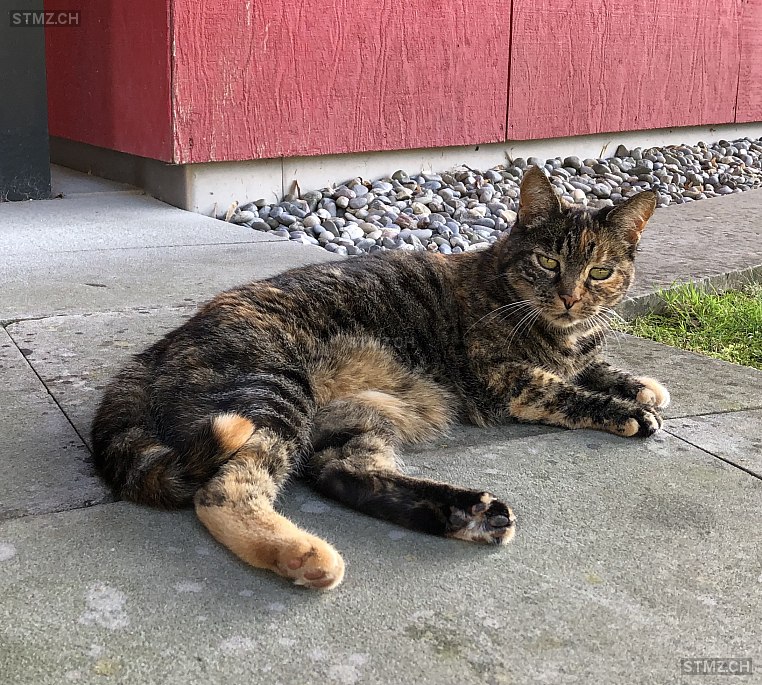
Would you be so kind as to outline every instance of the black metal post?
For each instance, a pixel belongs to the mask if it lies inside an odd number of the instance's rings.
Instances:
[[[30,25],[28,15],[21,21],[14,12],[43,12],[43,0],[0,0],[0,201],[7,201],[50,198],[51,192],[47,108],[44,26]]]

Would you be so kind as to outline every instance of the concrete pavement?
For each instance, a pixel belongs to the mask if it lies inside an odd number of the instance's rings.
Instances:
[[[661,378],[674,394],[664,431],[648,441],[632,441],[590,431],[568,432],[540,426],[511,426],[495,429],[456,428],[448,439],[405,453],[409,472],[489,489],[510,502],[519,517],[517,538],[506,548],[489,549],[418,535],[344,509],[294,483],[282,501],[285,513],[335,544],[347,560],[347,581],[333,593],[309,593],[244,565],[211,540],[190,511],[166,513],[115,501],[89,469],[87,429],[103,385],[128,357],[189,316],[197,303],[225,287],[305,263],[336,259],[321,249],[285,242],[169,207],[116,184],[65,173],[63,200],[0,206],[0,322],[0,378],[4,419],[0,436],[0,682],[18,685],[75,683],[424,683],[728,683],[727,678],[681,676],[680,658],[753,657],[760,672],[742,682],[762,683],[762,535],[762,373],[621,335],[609,341],[609,355],[623,365]],[[762,190],[658,211],[644,237],[636,296],[645,298],[657,287],[693,276],[721,281],[729,272],[753,274],[762,264]]]

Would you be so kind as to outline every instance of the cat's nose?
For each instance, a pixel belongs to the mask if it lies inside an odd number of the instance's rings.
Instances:
[[[579,296],[559,293],[559,297],[563,302],[567,310],[570,310],[574,305],[576,303],[580,300]]]

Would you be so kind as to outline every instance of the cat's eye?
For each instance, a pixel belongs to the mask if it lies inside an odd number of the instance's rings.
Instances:
[[[558,268],[559,264],[557,260],[547,257],[543,255],[537,255],[537,259],[540,265],[544,268],[550,270],[554,270]]]
[[[610,277],[612,273],[612,269],[600,267],[594,267],[589,271],[589,275],[591,279],[598,280],[604,280]]]

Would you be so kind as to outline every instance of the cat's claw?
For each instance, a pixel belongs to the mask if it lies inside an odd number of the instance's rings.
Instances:
[[[515,525],[516,517],[510,508],[489,493],[485,492],[480,493],[476,492],[474,496],[474,503],[464,509],[453,507],[448,522],[446,536],[467,541],[488,544],[507,544],[515,534]]]

